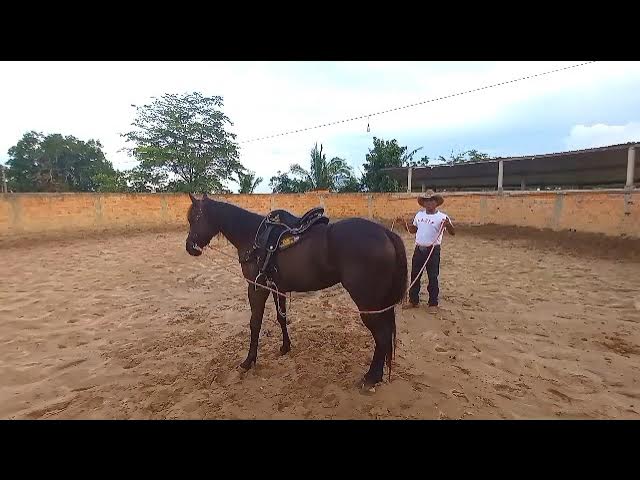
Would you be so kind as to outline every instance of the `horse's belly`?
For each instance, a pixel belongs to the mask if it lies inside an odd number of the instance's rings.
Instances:
[[[292,268],[289,266],[283,266],[278,268],[278,277],[277,282],[280,289],[284,291],[303,292],[316,291],[330,287],[340,282],[339,275],[332,272],[322,271],[316,268],[304,268],[304,265],[297,268]]]
[[[308,256],[298,255],[292,255],[290,256],[283,256],[276,261],[277,271],[277,280],[278,286],[282,291],[303,292],[316,291],[330,287],[340,282],[340,277],[338,272],[333,269],[320,259]]]
[[[335,285],[339,283],[339,279],[331,279],[320,282],[292,282],[289,284],[283,282],[282,290],[288,292],[311,292],[321,290]]]

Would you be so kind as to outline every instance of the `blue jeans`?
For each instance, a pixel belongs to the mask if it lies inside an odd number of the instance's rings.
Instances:
[[[436,245],[433,249],[433,251],[425,269],[428,277],[428,285],[427,289],[429,296],[428,306],[438,306],[439,287],[438,280],[440,261],[440,246]],[[411,282],[413,282],[426,260],[432,247],[420,247],[416,246],[413,256],[412,261]],[[420,278],[418,279],[409,291],[409,299],[412,304],[419,304]]]

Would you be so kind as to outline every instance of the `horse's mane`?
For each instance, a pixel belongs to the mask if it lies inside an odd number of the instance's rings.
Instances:
[[[209,198],[202,198],[201,203],[202,209],[210,214],[212,213],[212,209],[215,209],[217,220],[224,222],[229,230],[243,235],[254,234],[258,224],[261,220],[262,216],[231,203],[216,200]],[[195,204],[192,203],[187,210],[187,220],[190,224],[194,219],[194,208]],[[228,220],[233,219],[233,221]]]

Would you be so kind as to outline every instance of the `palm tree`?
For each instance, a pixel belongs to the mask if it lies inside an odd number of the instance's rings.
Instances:
[[[401,160],[403,166],[413,166],[411,167],[420,166],[426,166],[429,162],[428,157],[424,157],[419,161],[413,161],[413,156],[424,147],[419,147],[411,151],[402,155]]]
[[[256,173],[249,171],[246,172],[238,171],[237,174],[238,175],[239,191],[240,194],[252,194],[255,190],[258,185],[263,181],[263,177],[256,177]]]
[[[309,186],[311,190],[335,190],[348,179],[352,177],[352,173],[351,169],[345,160],[338,157],[334,157],[329,161],[326,160],[326,155],[322,153],[322,144],[318,151],[317,142],[311,152],[311,162],[309,172],[298,164],[292,165],[290,169],[291,174],[302,178]]]

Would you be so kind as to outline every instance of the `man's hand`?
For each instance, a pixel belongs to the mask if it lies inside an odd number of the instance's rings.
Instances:
[[[400,225],[404,225],[408,233],[413,234],[417,232],[417,228],[413,224],[413,217],[408,220],[407,219],[400,216],[397,216],[394,221],[399,223]]]
[[[446,217],[444,221],[444,224],[445,228],[449,234],[454,235],[455,235],[455,230],[449,218],[450,217]]]
[[[405,220],[406,230],[407,228],[408,233],[413,234],[415,234],[417,231],[418,230],[416,226],[414,225],[413,224],[413,218],[408,221]]]

